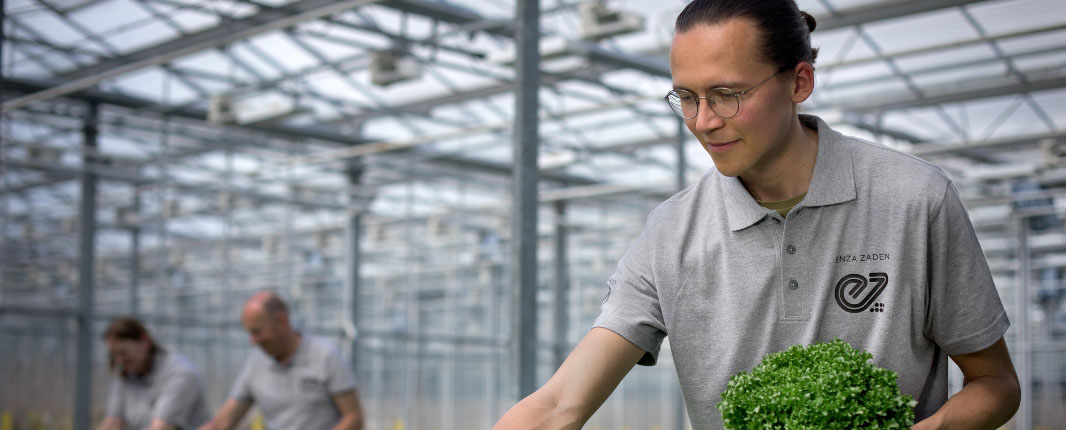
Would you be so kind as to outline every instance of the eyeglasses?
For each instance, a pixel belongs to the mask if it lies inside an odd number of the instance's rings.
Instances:
[[[727,88],[716,88],[709,90],[707,96],[700,97],[690,91],[682,89],[673,89],[664,97],[674,112],[685,120],[693,119],[698,115],[699,99],[706,99],[712,111],[721,118],[731,118],[737,115],[740,110],[739,98],[764,84],[784,71],[782,70],[747,89],[739,92],[734,92]]]

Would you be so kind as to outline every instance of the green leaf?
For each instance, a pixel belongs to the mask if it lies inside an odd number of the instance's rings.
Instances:
[[[901,394],[896,383],[898,374],[871,363],[872,354],[854,348],[843,340],[837,339],[830,342],[813,344],[807,347],[796,345],[784,351],[769,354],[750,372],[739,372],[731,378],[717,406],[727,429],[774,429],[778,428],[801,429],[909,428],[913,425],[915,401],[909,395]]]

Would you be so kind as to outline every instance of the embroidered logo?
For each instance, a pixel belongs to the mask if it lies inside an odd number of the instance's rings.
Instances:
[[[835,289],[835,298],[839,306],[844,310],[851,313],[857,313],[865,311],[875,301],[888,284],[888,274],[879,272],[869,273],[869,278],[858,274],[847,274],[837,282]],[[883,312],[883,304],[877,307]],[[872,288],[868,288],[872,284]]]
[[[323,381],[317,379],[311,378],[301,378],[301,392],[306,393],[315,393],[323,390]]]

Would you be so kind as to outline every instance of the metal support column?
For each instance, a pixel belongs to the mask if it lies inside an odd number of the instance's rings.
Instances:
[[[568,334],[569,327],[568,296],[570,288],[568,250],[568,229],[566,225],[566,200],[555,201],[555,239],[554,246],[555,250],[554,269],[555,280],[553,289],[554,343],[554,368],[558,370],[569,353]]]
[[[516,291],[513,315],[515,319],[512,335],[512,349],[516,363],[518,398],[524,398],[535,390],[536,377],[537,275],[537,224],[539,171],[538,166],[539,124],[538,117],[539,103],[538,94],[540,77],[539,62],[539,0],[519,0],[516,4],[516,63],[517,75],[516,84],[514,132],[513,212],[511,245],[513,282]]]
[[[1018,269],[1016,277],[1016,320],[1013,325],[1016,329],[1016,342],[1015,351],[1018,356],[1015,363],[1021,391],[1021,401],[1016,415],[1016,429],[1032,429],[1032,406],[1031,402],[1032,390],[1032,356],[1029,313],[1031,268],[1029,244],[1028,245],[1029,227],[1028,219],[1024,217],[1017,217],[1018,235],[1017,251]]]
[[[135,191],[132,209],[133,213],[130,228],[130,275],[128,293],[128,314],[136,318],[139,313],[139,296],[140,266],[140,237],[141,229],[140,225],[141,215],[141,200],[140,189]]]
[[[93,332],[94,286],[94,252],[96,217],[96,175],[88,171],[95,163],[98,144],[97,133],[98,104],[89,102],[83,130],[84,138],[84,151],[79,213],[79,275],[76,352],[76,383],[74,393],[74,414],[73,418],[75,430],[90,430],[91,421],[90,410],[93,354],[92,348]]]
[[[362,196],[358,194],[358,187],[362,180],[363,168],[356,166],[349,166],[347,173],[349,196],[349,204],[346,229],[345,256],[345,274],[344,283],[346,304],[348,311],[347,322],[344,327],[346,334],[350,339],[350,363],[353,373],[358,376],[358,361],[361,356],[360,352],[359,313],[359,299],[361,283],[360,273],[361,257],[361,250],[360,246],[362,223],[362,214],[365,207]]]
[[[687,186],[686,181],[686,174],[685,176],[687,162],[684,148],[688,132],[684,119],[678,117],[678,126],[676,147],[677,155],[677,167],[676,178],[677,190],[681,191]]]

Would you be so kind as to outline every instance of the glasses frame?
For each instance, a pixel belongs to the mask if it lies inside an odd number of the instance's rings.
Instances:
[[[700,103],[700,99],[707,100],[708,105],[712,106],[710,109],[713,113],[721,118],[726,119],[735,117],[740,114],[741,108],[740,97],[753,91],[759,87],[787,70],[786,69],[779,71],[749,88],[738,92],[735,92],[728,88],[722,87],[711,88],[707,93],[719,92],[712,97],[733,97],[736,102],[736,113],[729,116],[725,116],[716,111],[713,106],[717,103],[709,99],[712,95],[704,96],[697,96],[694,92],[684,89],[671,89],[664,98],[673,112],[685,120],[690,120],[698,117]],[[687,117],[681,112],[674,108],[674,104],[670,102],[671,95],[677,95],[679,91],[684,91],[692,94],[696,101],[696,108],[694,113],[691,117]]]

